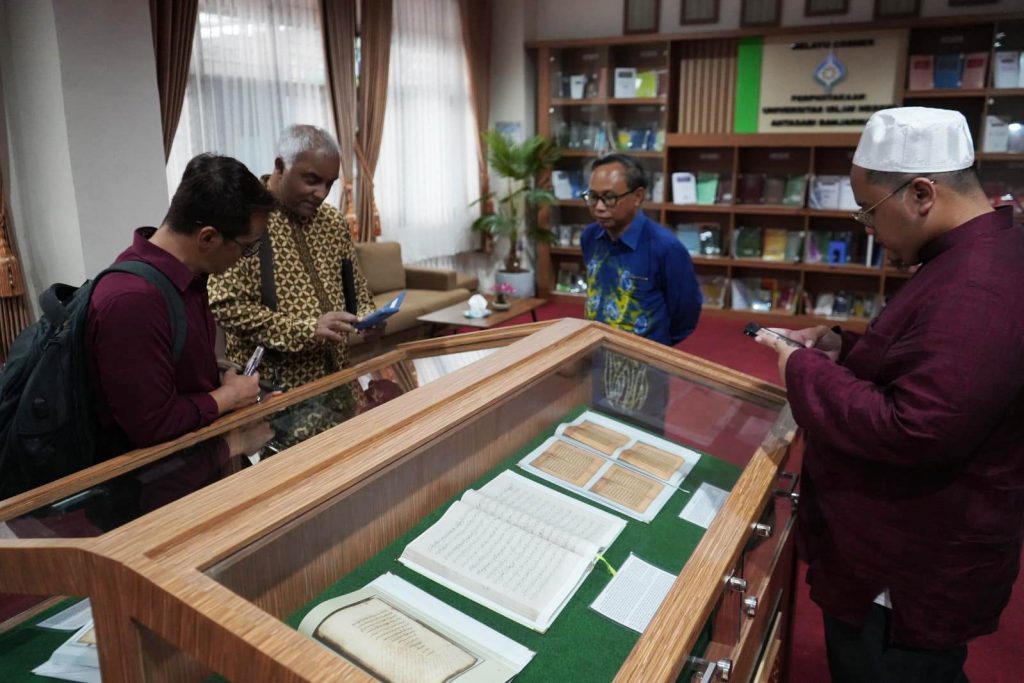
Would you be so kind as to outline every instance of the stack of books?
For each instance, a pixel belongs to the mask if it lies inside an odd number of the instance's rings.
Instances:
[[[976,53],[947,53],[919,55],[910,55],[908,62],[908,90],[957,89],[980,89],[985,87],[988,63],[988,52],[978,52]]]
[[[749,277],[750,278],[733,278],[731,282],[732,309],[791,314],[795,312],[798,299],[799,287],[798,281],[794,279]]]

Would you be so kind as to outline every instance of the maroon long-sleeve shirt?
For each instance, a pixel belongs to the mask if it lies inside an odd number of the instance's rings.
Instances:
[[[147,241],[154,228],[139,228],[135,233],[132,246],[119,255],[115,262],[130,260],[144,261],[157,268],[168,277],[181,294],[187,320],[186,342],[179,363],[172,362],[170,318],[164,298],[156,286],[133,274],[111,273],[99,281],[92,295],[86,333],[92,362],[92,374],[98,419],[104,432],[100,437],[98,457],[106,457],[134,448],[158,444],[209,424],[218,416],[218,408],[210,393],[220,385],[215,353],[215,323],[209,307],[205,275],[195,275],[175,257]]]
[[[875,596],[888,588],[893,606],[892,640],[911,647],[947,648],[995,630],[1018,571],[1024,518],[1024,231],[1013,223],[1008,209],[977,217],[927,244],[921,251],[923,264],[861,336],[846,333],[838,364],[814,349],[793,352],[785,370],[789,399],[797,423],[807,431],[808,446],[804,460],[799,539],[810,568],[811,597],[830,615],[852,624],[861,623]]]

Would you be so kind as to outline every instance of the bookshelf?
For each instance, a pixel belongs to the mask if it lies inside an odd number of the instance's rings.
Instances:
[[[735,133],[737,52],[744,37],[901,29],[906,53],[900,65],[894,101],[901,104],[953,108],[965,113],[974,136],[982,179],[989,194],[1024,196],[1024,151],[986,150],[986,123],[991,115],[1024,123],[1024,87],[995,87],[994,63],[997,51],[1024,51],[1024,13],[1002,15],[896,20],[863,24],[810,26],[691,35],[626,36],[591,40],[543,41],[526,45],[536,51],[538,70],[538,132],[553,139],[563,152],[554,172],[562,183],[563,199],[542,212],[542,221],[557,232],[555,245],[538,245],[537,286],[541,296],[579,302],[585,294],[558,291],[582,269],[581,251],[564,225],[580,228],[592,221],[583,200],[568,198],[585,187],[587,162],[613,149],[635,155],[651,174],[661,174],[661,196],[644,202],[644,212],[664,226],[688,230],[718,227],[722,254],[710,256],[690,248],[698,278],[712,283],[705,313],[783,325],[836,324],[860,330],[910,276],[881,263],[862,226],[851,218],[852,208],[814,208],[808,203],[812,177],[848,175],[859,133]],[[911,89],[911,56],[929,55],[934,60],[949,52],[987,55],[982,87]],[[795,232],[803,237],[798,260],[737,257],[735,239],[756,240],[757,230],[772,231],[775,246]],[[714,203],[673,204],[671,174],[680,171],[717,177],[719,185]],[[779,294],[779,288],[793,287],[791,306],[736,310],[735,281],[758,282]],[[756,202],[759,178],[806,176],[805,200],[798,205]],[[644,97],[617,97],[616,74],[625,67],[646,73]],[[839,250],[820,259],[807,251],[814,239],[820,248],[832,245]],[[829,300],[818,299],[823,294],[843,296],[851,300],[827,313]],[[717,282],[724,292],[719,306],[709,296]]]

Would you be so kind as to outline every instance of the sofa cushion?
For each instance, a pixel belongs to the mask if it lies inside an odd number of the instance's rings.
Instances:
[[[361,269],[371,291],[375,295],[396,290],[406,289],[406,279],[404,267],[402,262],[400,244],[396,242],[358,242],[355,246]]]

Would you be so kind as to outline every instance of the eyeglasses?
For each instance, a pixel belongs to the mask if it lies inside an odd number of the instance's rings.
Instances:
[[[874,211],[883,203],[909,185],[915,178],[910,178],[895,189],[883,198],[867,209],[861,209],[852,214],[852,218],[866,227],[874,227],[875,222]]]
[[[607,209],[614,209],[621,198],[633,193],[636,190],[631,190],[618,194],[611,194],[599,195],[589,190],[583,192],[581,196],[588,206],[595,207],[599,201],[603,202]]]
[[[246,244],[234,238],[225,236],[224,239],[231,241],[238,245],[241,249],[241,253],[242,257],[252,257],[259,253],[261,247],[262,239],[258,239],[250,243]]]

